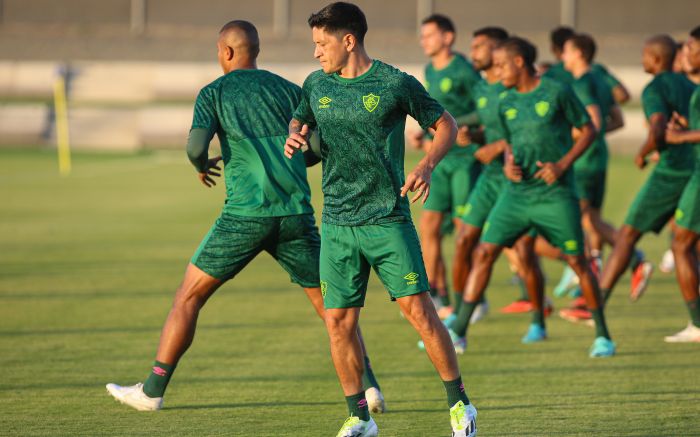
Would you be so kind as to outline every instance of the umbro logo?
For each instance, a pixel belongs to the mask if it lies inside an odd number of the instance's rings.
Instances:
[[[416,272],[412,272],[402,277],[407,281],[407,285],[413,285],[417,284],[417,279],[419,278],[419,274],[415,273]]]
[[[328,108],[331,106],[329,105],[332,101],[333,100],[326,96],[325,96],[319,99],[320,106],[319,104],[319,107],[320,109],[324,108]]]

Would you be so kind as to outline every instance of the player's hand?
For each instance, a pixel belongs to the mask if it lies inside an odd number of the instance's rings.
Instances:
[[[412,172],[407,175],[405,183],[401,189],[400,197],[405,197],[409,191],[417,193],[409,200],[413,203],[422,198],[422,203],[424,205],[429,195],[432,171],[427,165],[420,163]]]
[[[474,153],[474,157],[482,163],[484,164],[488,164],[491,162],[501,154],[503,153],[503,149],[502,144],[497,142],[482,146]]]
[[[514,163],[514,158],[512,154],[508,154],[505,161],[504,166],[504,173],[507,179],[517,183],[521,182],[522,178],[522,168]]]
[[[647,165],[647,161],[646,157],[641,154],[639,154],[635,156],[634,161],[635,165],[640,169],[644,169]]]
[[[216,181],[211,177],[219,177],[222,175],[216,171],[221,171],[221,169],[218,165],[218,162],[222,160],[222,156],[217,156],[212,158],[207,161],[207,171],[200,173],[198,173],[198,177],[203,184],[208,187],[212,187],[216,185]]]
[[[304,124],[299,132],[290,133],[285,143],[284,149],[284,153],[287,158],[291,158],[296,152],[301,150],[303,146],[308,146],[307,140],[309,132],[309,128],[307,124]]]
[[[419,150],[423,148],[424,130],[418,130],[411,133],[408,138],[410,146],[415,149]]]
[[[665,132],[665,139],[666,143],[673,144],[679,144],[683,143],[683,131],[678,129],[668,128]]]
[[[669,122],[670,125],[673,125],[677,127],[675,128],[682,129],[688,129],[689,125],[688,120],[687,118],[674,111]]]
[[[534,175],[534,177],[544,180],[547,185],[552,185],[561,177],[564,172],[564,170],[560,164],[558,163],[547,162],[543,163],[541,161],[537,161],[536,164],[540,169]]]
[[[465,146],[470,145],[472,141],[469,132],[469,128],[466,126],[462,126],[458,128],[458,131],[456,139],[456,144],[460,146]]]

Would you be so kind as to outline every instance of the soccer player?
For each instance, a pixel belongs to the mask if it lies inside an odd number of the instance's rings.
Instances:
[[[431,195],[424,204],[419,223],[420,235],[425,264],[432,295],[438,295],[441,299],[440,314],[443,318],[451,312],[445,265],[441,250],[442,224],[446,216],[456,222],[462,213],[471,190],[476,182],[481,166],[474,158],[475,144],[461,144],[455,143],[445,157],[437,166],[432,174]],[[457,118],[473,113],[475,109],[472,96],[472,89],[481,79],[468,60],[452,50],[456,37],[456,30],[451,20],[444,15],[434,14],[423,20],[421,28],[420,42],[424,52],[431,60],[425,67],[425,86],[430,95],[452,115]],[[430,146],[430,136],[420,131],[416,141],[424,141],[423,148],[427,150]],[[461,301],[455,299],[455,304]]]
[[[566,260],[579,277],[584,295],[596,319],[596,337],[590,351],[590,357],[605,357],[615,355],[615,344],[611,341],[606,325],[597,283],[583,254],[583,238],[578,200],[575,193],[572,168],[574,162],[591,144],[595,136],[595,130],[585,109],[568,86],[548,78],[540,78],[535,75],[536,48],[525,40],[514,36],[501,44],[494,54],[494,64],[500,72],[501,83],[510,90],[500,100],[498,113],[501,126],[499,130],[506,153],[504,170],[510,181],[488,216],[481,239],[474,256],[474,265],[467,283],[464,307],[478,301],[488,284],[494,262],[504,246],[509,246],[533,228],[549,242],[563,251]],[[544,324],[542,287],[530,296],[534,307],[533,320],[522,342],[529,343],[543,340],[547,337]],[[572,146],[571,128],[580,129],[580,134]],[[455,334],[465,336],[467,325],[463,331]]]
[[[695,158],[695,167],[692,175],[685,187],[681,196],[675,213],[676,221],[676,229],[672,245],[675,261],[677,279],[685,302],[689,311],[691,320],[685,329],[673,335],[665,337],[665,342],[700,342],[700,301],[698,273],[698,255],[696,246],[700,238],[700,87],[696,87],[691,97],[689,105],[689,116],[687,120],[676,115],[670,124],[670,128],[666,132],[666,141],[671,149],[680,144],[694,144]],[[700,72],[700,27],[696,27],[690,34],[684,49],[685,62],[691,72]],[[690,130],[683,130],[689,126]]]
[[[315,46],[314,56],[319,60],[322,69],[311,74],[304,82],[302,100],[290,123],[285,152],[289,157],[306,146],[309,129],[318,127],[321,137],[324,203],[322,218],[320,273],[332,359],[348,404],[350,415],[338,433],[339,437],[377,436],[377,426],[369,414],[361,382],[362,360],[360,345],[355,331],[365,297],[370,270],[374,269],[393,299],[397,301],[404,315],[422,337],[428,354],[445,385],[454,437],[476,435],[476,410],[470,403],[464,390],[454,349],[430,299],[429,288],[417,234],[411,220],[407,192],[415,191],[411,201],[424,200],[429,196],[431,172],[453,145],[457,134],[456,123],[450,114],[430,96],[415,78],[369,56],[363,48],[367,25],[364,13],[354,4],[335,2],[311,15],[308,20]],[[404,179],[404,128],[407,114],[417,120],[423,129],[431,128],[435,131],[431,148],[413,171]]]
[[[256,67],[256,59],[259,52],[259,40],[256,28],[248,21],[231,21],[221,29],[218,41],[218,57],[224,75],[202,89],[195,104],[193,124],[187,147],[188,156],[197,170],[200,181],[209,188],[215,184],[220,157],[208,159],[208,146],[214,134],[218,135],[222,147],[227,197],[223,211],[191,259],[162,331],[155,363],[145,383],[127,387],[109,383],[106,388],[119,401],[142,411],[159,410],[162,406],[164,393],[177,364],[193,340],[199,311],[209,298],[223,283],[232,278],[262,251],[269,252],[290,275],[292,281],[302,286],[320,317],[325,318],[318,273],[320,241],[310,201],[310,190],[306,177],[306,166],[320,161],[311,151],[288,160],[283,157],[283,146],[286,139],[288,122],[301,98],[301,88],[280,77]],[[379,409],[383,409],[383,399],[372,374],[368,359],[364,356],[365,378],[374,380],[367,385],[368,395]]]

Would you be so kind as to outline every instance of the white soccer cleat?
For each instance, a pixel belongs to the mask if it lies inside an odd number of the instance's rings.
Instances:
[[[690,343],[695,342],[700,343],[700,327],[694,326],[691,321],[686,328],[679,332],[675,334],[664,338],[665,342],[672,343]]]
[[[476,307],[469,320],[469,324],[472,325],[483,319],[484,317],[488,315],[489,311],[489,305],[488,301],[484,300],[483,302],[479,303]]]
[[[368,405],[369,410],[371,413],[380,414],[385,412],[385,401],[383,396],[380,390],[375,387],[371,387],[365,390],[365,395]]]
[[[673,273],[675,269],[675,259],[672,250],[669,249],[665,251],[659,264],[659,270],[664,273]]]
[[[477,428],[476,424],[477,410],[471,403],[466,405],[461,401],[451,407],[450,412],[452,431],[452,437],[473,437],[477,435]]]
[[[355,416],[350,416],[343,424],[336,437],[376,437],[378,434],[378,429],[374,420],[370,417],[369,421],[363,421]]]
[[[143,391],[143,384],[141,383],[131,386],[121,386],[111,383],[106,385],[107,390],[115,399],[123,404],[130,406],[139,411],[156,411],[161,409],[163,404],[163,397],[154,398],[148,397]]]

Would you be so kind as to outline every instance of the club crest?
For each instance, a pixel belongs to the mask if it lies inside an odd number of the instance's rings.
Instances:
[[[364,106],[367,111],[369,112],[373,112],[377,107],[380,100],[380,96],[377,96],[371,93],[370,94],[362,97]]]
[[[550,106],[549,102],[544,101],[540,101],[535,104],[535,108],[536,112],[540,117],[544,117],[548,112]]]

